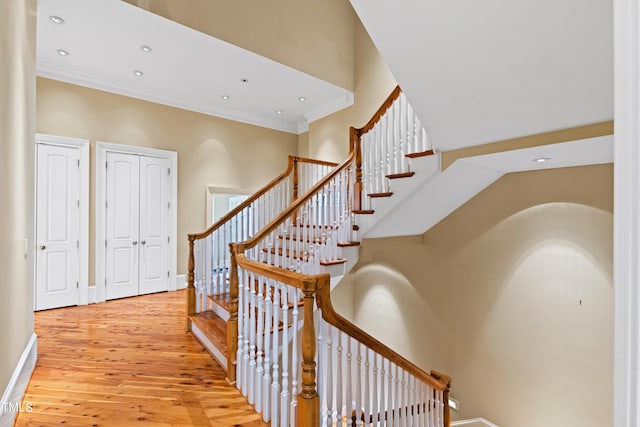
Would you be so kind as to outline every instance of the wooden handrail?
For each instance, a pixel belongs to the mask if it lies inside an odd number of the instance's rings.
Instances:
[[[334,167],[338,165],[337,163],[329,162],[297,156],[288,156],[288,165],[286,170],[281,174],[248,198],[212,225],[206,230],[200,233],[193,233],[188,235],[190,238],[192,235],[194,240],[199,240],[205,238],[210,235],[228,221],[257,199],[286,178],[294,170],[295,162],[302,162],[321,165]]]
[[[383,116],[385,113],[400,96],[402,92],[401,86],[396,86],[389,96],[385,100],[366,125],[361,128],[357,129],[358,135],[359,137],[371,130],[375,125]]]
[[[248,240],[238,243],[238,253],[244,253],[245,249],[250,249],[254,247],[265,237],[273,231],[295,212],[301,208],[303,204],[310,200],[316,193],[336,176],[350,165],[354,158],[353,149],[346,160],[312,187],[308,190],[306,194],[300,197],[292,203],[282,212],[261,230]]]
[[[406,359],[337,313],[333,307],[330,298],[330,287],[320,287],[316,295],[316,299],[318,306],[321,310],[323,319],[328,323],[355,339],[378,354],[384,357],[424,383],[439,391],[443,391],[448,389],[450,381],[435,377],[424,371],[411,362]]]

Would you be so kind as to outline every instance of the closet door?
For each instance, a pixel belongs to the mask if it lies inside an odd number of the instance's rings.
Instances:
[[[170,185],[169,168],[170,164],[168,159],[140,156],[140,251],[139,294],[144,294],[168,290],[169,242],[168,238],[170,205]]]
[[[105,232],[106,242],[106,300],[138,295],[139,285],[139,155],[107,152],[106,179],[106,228]]]
[[[80,269],[79,258],[80,214],[80,196],[79,149],[70,147],[37,144],[37,170],[36,235],[37,242],[36,255],[36,310],[41,310],[78,304],[78,286]]]

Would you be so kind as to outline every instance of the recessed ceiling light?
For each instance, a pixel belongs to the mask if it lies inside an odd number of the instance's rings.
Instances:
[[[141,45],[140,48],[143,52],[151,52],[152,50],[152,48],[150,46],[146,45]]]
[[[276,114],[280,114],[279,115],[283,114],[283,111],[281,110],[276,110]]]
[[[299,102],[300,100],[301,102],[306,100],[307,99],[303,96],[302,96],[298,98]]]
[[[53,23],[60,24],[64,24],[65,22],[65,20],[58,16],[57,16],[51,15],[53,16],[49,16],[49,18]]]
[[[61,49],[57,49],[57,53],[61,56],[68,56],[69,54],[69,52],[65,50]]]
[[[240,81],[243,83],[248,83],[249,80],[246,78],[242,78]]]
[[[133,72],[135,75],[139,77],[144,75],[144,72],[143,72],[139,70],[134,70],[134,72]]]
[[[539,157],[541,158],[537,158],[533,159],[533,162],[540,163],[544,163],[552,159],[548,158],[549,157]]]
[[[230,97],[227,95],[223,95],[222,98],[224,100],[228,100]]]

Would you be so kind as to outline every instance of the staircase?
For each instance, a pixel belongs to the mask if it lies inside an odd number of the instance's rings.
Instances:
[[[331,304],[331,290],[358,260],[359,234],[393,209],[393,200],[405,197],[439,169],[438,158],[430,147],[425,130],[398,86],[363,129],[351,128],[351,148],[349,157],[341,165],[290,156],[287,170],[203,233],[189,236],[188,307],[187,327],[227,370],[227,376],[270,425],[293,426],[341,425],[449,426],[448,394],[451,378],[437,372],[425,372],[336,313]]]

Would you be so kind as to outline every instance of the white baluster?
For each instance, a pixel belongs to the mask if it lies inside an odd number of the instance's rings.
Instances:
[[[282,290],[281,294],[282,302],[282,315],[283,331],[282,354],[282,379],[281,402],[280,408],[282,409],[281,414],[281,427],[289,427],[289,413],[287,409],[289,406],[289,352],[288,350],[289,346],[288,336],[289,330],[288,307],[288,293],[285,285],[282,285]]]
[[[263,421],[269,421],[270,417],[270,392],[269,387],[271,383],[271,355],[270,346],[272,337],[273,317],[273,306],[272,301],[273,297],[272,290],[272,285],[268,279],[265,283],[266,290],[265,299],[265,306],[264,349],[265,358],[264,361],[263,389],[262,397],[263,401],[262,405],[263,411]],[[277,325],[274,329],[277,334]]]
[[[365,361],[364,364],[365,371],[364,372],[364,399],[363,397],[364,408],[365,424],[369,425],[369,418],[372,414],[371,409],[371,397],[370,376],[371,372],[370,367],[370,350],[365,347],[364,350]]]
[[[333,366],[333,327],[325,322],[327,326],[327,349],[325,362],[326,368],[325,372],[326,378],[327,405],[326,412],[326,418],[329,425],[331,425],[334,405],[334,386],[333,379],[334,375]]]
[[[249,352],[250,332],[250,302],[251,298],[250,287],[250,280],[248,272],[242,269],[242,279],[244,283],[244,319],[243,323],[244,327],[243,360],[243,377],[242,375],[243,385],[242,390],[245,397],[247,397],[249,385],[249,366],[250,356]]]
[[[298,319],[299,313],[298,307],[301,297],[300,292],[296,289],[294,292],[292,317],[292,333],[293,337],[292,344],[292,384],[290,416],[291,425],[295,426],[297,425],[298,385],[298,379],[299,375],[298,371],[299,359],[299,348],[300,350],[299,337]]]
[[[378,372],[377,357],[376,353],[372,353],[372,387],[371,394],[372,398],[371,411],[373,417],[372,424],[375,426],[379,426],[379,422],[380,414],[378,400]]]
[[[363,399],[362,376],[362,357],[361,346],[359,342],[354,341],[356,345],[356,386],[354,391],[355,399],[356,425],[363,425],[362,419],[363,415],[362,411],[363,403],[364,399]]]
[[[343,393],[344,381],[342,373],[344,361],[343,356],[343,335],[340,330],[336,330],[337,335],[336,340],[337,344],[336,367],[335,383],[336,385],[335,399],[336,403],[334,415],[334,419],[339,422],[342,418],[344,414],[343,409]]]
[[[258,314],[257,312],[256,333],[257,361],[256,366],[256,383],[255,408],[258,413],[262,412],[262,405],[263,399],[262,394],[263,390],[262,390],[263,362],[263,339],[266,332],[264,329],[264,300],[263,289],[265,278],[262,276],[257,276],[258,282],[256,285],[258,287],[257,302]]]
[[[249,369],[248,376],[249,374],[248,396],[247,396],[249,404],[254,404],[255,400],[255,387],[256,365],[256,329],[257,325],[256,314],[256,276],[251,272],[249,281],[250,291],[249,325],[250,326],[249,341],[249,350],[250,354],[249,359]]]
[[[280,289],[276,283],[272,281],[274,294],[273,297],[273,326],[274,330],[273,337],[273,354],[272,358],[273,362],[272,391],[271,404],[272,402],[271,414],[272,426],[277,426],[279,421],[279,396],[280,392],[279,361],[280,354],[278,341],[279,315],[281,307]]]
[[[245,297],[244,292],[245,284],[239,271],[238,274],[238,326],[237,349],[236,359],[237,363],[236,374],[236,387],[240,390],[242,387],[244,372],[242,368],[243,354],[244,326],[244,299]]]

